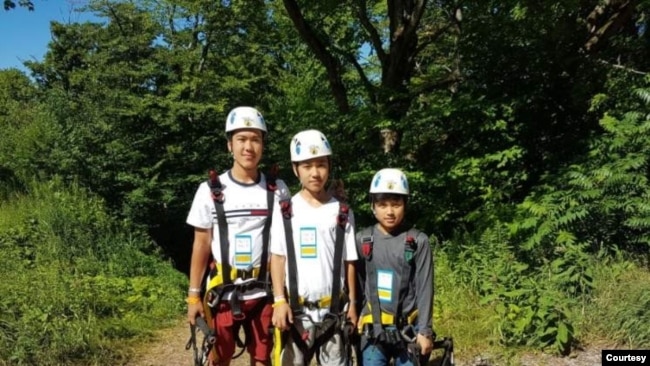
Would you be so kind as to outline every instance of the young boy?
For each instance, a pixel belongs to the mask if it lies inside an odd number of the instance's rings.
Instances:
[[[328,193],[326,186],[331,168],[331,147],[325,136],[317,130],[307,130],[294,135],[290,145],[290,153],[294,172],[303,187],[290,201],[281,203],[274,213],[273,224],[271,231],[271,273],[274,297],[273,325],[277,329],[288,332],[286,343],[278,361],[283,365],[308,365],[315,353],[321,366],[342,366],[348,363],[346,343],[349,332],[344,329],[346,325],[355,325],[357,318],[355,306],[349,306],[345,311],[344,288],[347,282],[349,301],[353,304],[356,298],[355,269],[354,263],[357,259],[354,237],[354,218],[351,210]]]
[[[370,198],[372,211],[377,221],[376,225],[359,231],[356,236],[356,243],[360,258],[358,268],[359,275],[364,292],[358,327],[361,334],[361,351],[364,366],[387,366],[393,358],[396,366],[415,365],[422,357],[426,358],[432,350],[435,336],[432,327],[433,287],[433,260],[427,236],[415,229],[410,229],[403,225],[409,193],[408,181],[403,172],[397,169],[382,169],[375,174],[370,185]]]
[[[195,324],[197,316],[204,316],[216,333],[216,342],[209,355],[212,365],[228,366],[235,351],[235,340],[240,326],[244,327],[249,339],[247,346],[253,366],[269,365],[272,341],[269,331],[272,312],[267,278],[268,260],[268,239],[270,227],[266,227],[274,202],[289,198],[290,194],[285,182],[261,174],[257,168],[262,157],[267,128],[263,117],[256,109],[249,107],[237,107],[230,112],[226,120],[227,147],[233,158],[231,169],[199,186],[186,222],[194,227],[194,240],[191,261],[188,296],[188,322]],[[209,262],[213,263],[207,288],[202,287],[202,281]],[[208,290],[206,298],[211,303],[204,312],[204,304],[200,294]],[[263,260],[265,251],[267,260]]]

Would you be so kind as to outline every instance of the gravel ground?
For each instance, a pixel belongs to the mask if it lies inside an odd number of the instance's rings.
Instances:
[[[189,337],[189,328],[183,318],[176,327],[160,331],[153,342],[143,345],[137,349],[136,355],[132,361],[125,366],[193,366],[192,354],[191,350],[185,350],[185,345]],[[493,357],[489,355],[456,355],[456,366],[594,366],[601,365],[601,349],[610,349],[614,347],[603,345],[591,345],[583,350],[575,352],[567,357],[558,357],[540,353],[527,354],[516,360],[503,361],[498,357]],[[245,353],[239,358],[232,361],[231,366],[249,366],[248,357]],[[428,366],[437,366],[436,358],[437,354],[435,354]]]

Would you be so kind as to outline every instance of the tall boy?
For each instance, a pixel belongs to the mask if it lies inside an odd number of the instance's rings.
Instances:
[[[344,329],[346,325],[356,324],[357,317],[355,306],[350,306],[345,310],[343,288],[348,287],[349,301],[353,303],[356,298],[355,271],[354,262],[357,258],[354,240],[354,218],[351,210],[328,193],[326,186],[331,168],[331,147],[326,137],[318,130],[307,130],[294,135],[290,145],[290,153],[294,172],[303,187],[289,202],[282,202],[274,213],[271,235],[271,273],[274,297],[273,325],[279,330],[287,332],[286,343],[279,361],[283,365],[308,365],[315,353],[321,366],[342,366],[346,364],[348,354],[345,343],[348,334]]]
[[[226,120],[227,147],[233,158],[232,167],[216,179],[203,183],[198,187],[186,222],[194,227],[194,240],[191,261],[188,296],[188,321],[193,325],[197,316],[205,316],[216,333],[216,343],[209,354],[212,365],[228,366],[235,351],[235,341],[239,327],[243,326],[248,337],[247,349],[253,366],[269,365],[272,342],[269,330],[272,312],[266,271],[268,260],[264,263],[263,257],[268,248],[268,221],[274,202],[290,198],[289,190],[283,181],[267,177],[257,170],[262,157],[267,128],[263,117],[256,109],[249,107],[237,107],[230,112]],[[204,312],[204,305],[200,295],[206,289],[202,287],[202,280],[209,262],[212,268],[207,288],[211,307]]]
[[[364,297],[358,327],[361,334],[361,349],[364,366],[387,366],[393,358],[396,366],[414,365],[423,357],[427,357],[432,350],[435,336],[432,326],[433,288],[433,260],[427,235],[415,229],[407,228],[404,222],[409,193],[408,181],[403,172],[397,169],[382,169],[374,175],[370,187],[371,208],[377,222],[374,226],[359,231],[356,236],[356,243],[360,258],[358,268],[364,293]]]

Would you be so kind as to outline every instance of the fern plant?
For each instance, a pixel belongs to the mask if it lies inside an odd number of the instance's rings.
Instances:
[[[566,167],[562,173],[539,188],[520,205],[518,218],[510,225],[512,233],[524,243],[524,248],[540,258],[557,257],[556,247],[571,246],[578,242],[589,245],[586,249],[595,252],[603,246],[618,247],[628,251],[643,253],[650,247],[650,188],[648,171],[650,171],[650,126],[649,89],[637,89],[636,94],[647,104],[643,110],[627,112],[619,118],[607,113],[600,121],[604,133],[591,144],[588,155],[577,159],[574,164]]]

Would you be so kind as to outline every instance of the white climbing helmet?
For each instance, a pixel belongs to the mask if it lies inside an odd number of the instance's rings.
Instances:
[[[409,195],[409,188],[408,181],[404,173],[400,169],[387,168],[379,171],[375,174],[372,180],[369,191],[371,194],[380,193],[389,193],[403,195]]]
[[[329,142],[323,133],[317,130],[306,130],[298,133],[292,138],[290,146],[290,154],[292,162],[299,162],[314,158],[333,155]]]
[[[226,134],[236,130],[248,128],[261,130],[263,133],[267,133],[266,123],[261,113],[256,109],[251,107],[241,106],[242,107],[237,107],[231,110],[226,119],[226,124],[225,128]]]

